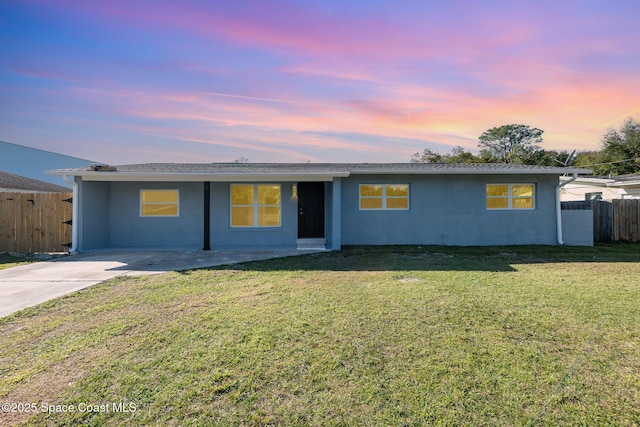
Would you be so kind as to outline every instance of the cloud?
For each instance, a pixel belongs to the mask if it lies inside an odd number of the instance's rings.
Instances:
[[[0,72],[7,82],[0,89],[12,107],[3,107],[4,123],[58,124],[53,131],[77,141],[89,126],[109,130],[108,134],[134,141],[138,136],[151,145],[150,138],[182,144],[191,149],[214,146],[231,156],[237,152],[249,158],[340,158],[339,152],[404,161],[423,144],[441,147],[460,145],[474,150],[478,135],[490,127],[517,122],[543,128],[548,148],[597,147],[602,132],[619,118],[638,113],[640,58],[638,26],[631,25],[639,7],[583,2],[427,2],[421,1],[360,3],[346,2],[240,1],[226,2],[187,1],[183,2],[130,1],[90,2],[75,0],[26,0],[17,3],[26,24],[16,21],[11,51],[0,63]],[[106,137],[86,136],[101,141]]]

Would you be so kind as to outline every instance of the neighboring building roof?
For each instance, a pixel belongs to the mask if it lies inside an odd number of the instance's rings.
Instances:
[[[589,199],[595,195],[602,200],[640,198],[640,174],[632,174],[630,175],[625,175],[605,177],[580,177],[564,186],[562,195],[563,201],[580,200]],[[561,180],[569,180],[569,177],[561,177]]]
[[[96,161],[88,160],[44,150],[3,141],[0,141],[0,170],[14,174],[60,185],[65,185],[64,181],[59,177],[45,175],[46,170],[57,168],[76,168],[85,167]]]
[[[640,186],[640,174],[632,174],[628,175],[624,175],[604,177],[593,176],[591,177],[579,177],[576,181],[583,183],[592,185],[596,186],[611,187],[636,186]],[[570,178],[566,178],[567,181]]]
[[[632,175],[628,175],[614,176],[610,178],[614,180],[614,184],[617,185],[622,186],[633,185],[635,186],[640,185],[640,174],[630,174]]]
[[[438,175],[449,174],[546,174],[557,175],[578,173],[585,174],[591,173],[589,169],[503,164],[435,164],[413,163],[209,163],[205,164],[185,163],[149,163],[145,164],[122,165],[110,167],[95,165],[88,169],[59,169],[46,172],[52,175],[82,176],[85,180],[108,181],[143,180],[179,180],[192,181],[209,180],[214,181],[266,179],[275,180],[295,177],[300,180],[330,180],[336,177],[345,177],[356,174],[434,174]]]
[[[12,191],[16,190],[22,192],[71,192],[70,188],[65,187],[34,179],[1,171],[0,172],[0,190],[8,191]]]

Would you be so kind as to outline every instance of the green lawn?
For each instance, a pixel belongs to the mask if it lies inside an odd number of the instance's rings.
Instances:
[[[30,263],[38,261],[32,257],[26,256],[13,255],[5,253],[0,253],[0,270],[13,267]]]
[[[0,424],[51,425],[159,425],[408,426],[437,425],[504,426],[593,425],[636,426],[640,424],[640,245],[624,244],[582,248],[542,247],[460,248],[434,247],[353,247],[342,251],[146,277],[115,279],[0,320],[0,402],[23,403],[38,413],[0,413]]]

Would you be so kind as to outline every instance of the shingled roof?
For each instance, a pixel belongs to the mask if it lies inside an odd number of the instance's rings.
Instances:
[[[345,172],[353,174],[366,173],[398,173],[451,172],[475,171],[479,172],[492,171],[520,171],[525,170],[535,172],[550,171],[554,172],[564,168],[509,164],[436,164],[414,163],[211,163],[207,164],[183,163],[147,163],[116,166],[116,171],[127,172],[158,172],[195,173],[294,173],[321,172],[319,173]]]
[[[133,177],[146,175],[173,176],[207,175],[212,176],[227,176],[231,177],[244,175],[261,176],[292,176],[299,175],[348,176],[354,174],[552,174],[561,175],[567,173],[575,173],[588,174],[592,172],[588,169],[505,164],[436,164],[414,163],[147,163],[112,166],[106,167],[95,166],[89,169],[60,169],[47,172],[56,175],[68,175],[92,177],[102,176],[108,181],[110,174],[114,179],[118,176],[129,176]]]
[[[28,191],[31,192],[69,192],[72,190],[66,187],[22,176],[9,173],[8,172],[0,171],[0,189],[12,191],[13,190],[24,192]]]

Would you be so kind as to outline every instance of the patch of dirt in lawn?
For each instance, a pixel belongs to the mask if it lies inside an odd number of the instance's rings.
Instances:
[[[401,258],[407,260],[418,260],[439,259],[445,259],[454,258],[454,255],[445,253],[437,252],[426,252],[424,253],[392,253],[393,257],[397,258]]]
[[[414,277],[404,277],[397,280],[401,283],[418,283],[422,281],[418,278]]]
[[[66,390],[82,378],[87,370],[80,367],[87,366],[87,361],[80,357],[72,357],[60,363],[47,367],[47,369],[33,376],[29,377],[27,381],[16,386],[7,396],[3,397],[3,402],[10,402],[28,404],[36,403],[37,409],[36,413],[41,413],[41,405],[45,404],[49,405],[61,403],[60,398]],[[17,425],[27,420],[34,413],[22,412],[15,412],[11,413],[2,413],[2,417],[0,420],[0,425],[4,426]]]
[[[519,264],[538,263],[546,263],[551,261],[548,259],[532,255],[528,256],[522,256],[516,253],[512,252],[502,252],[497,255],[491,256],[491,258],[509,258],[511,263]]]

